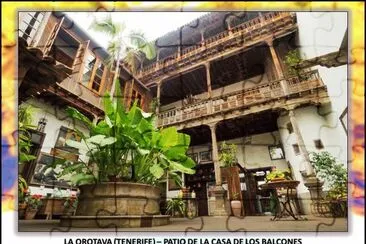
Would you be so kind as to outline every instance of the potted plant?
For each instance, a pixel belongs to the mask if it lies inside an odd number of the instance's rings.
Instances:
[[[185,212],[185,208],[186,208],[184,201],[181,199],[169,199],[167,202],[167,213],[171,215],[172,216],[176,217],[180,217],[184,216]]]
[[[69,197],[65,200],[64,205],[64,215],[73,215],[76,209],[78,203],[78,199],[77,199],[76,195],[73,195]]]
[[[25,213],[25,219],[27,220],[34,219],[34,218],[37,213],[39,209],[42,205],[42,199],[41,201],[42,195],[36,194],[26,197],[26,201],[27,207]]]
[[[231,202],[230,202],[233,215],[239,217],[237,216],[241,216],[242,208],[242,204],[239,197],[240,196],[239,193],[236,192],[232,194],[232,197]]]
[[[190,142],[190,136],[178,132],[175,127],[156,129],[153,115],[142,111],[135,103],[129,110],[125,109],[121,99],[113,100],[108,93],[103,97],[105,118],[95,124],[74,108],[69,107],[66,112],[73,118],[85,124],[91,132],[87,135],[78,131],[81,138],[80,142],[69,140],[65,141],[67,145],[78,149],[89,157],[88,163],[80,159],[75,162],[67,161],[62,163],[58,162],[51,167],[60,167],[60,172],[57,177],[68,180],[79,188],[80,192],[75,216],[100,216],[100,208],[105,209],[104,213],[112,213],[121,216],[139,215],[139,216],[160,214],[159,204],[160,190],[156,185],[167,175],[177,181],[181,181],[180,173],[193,174],[194,161],[186,155]],[[119,83],[117,81],[116,86],[117,97],[121,97]],[[101,199],[103,199],[103,206],[101,206]],[[116,209],[116,202],[120,207]]]
[[[279,181],[290,180],[292,179],[291,174],[289,170],[282,170],[284,171],[279,170],[275,169],[277,170],[273,170],[273,171],[266,175],[266,182],[274,182]]]
[[[25,211],[27,207],[26,198],[29,194],[28,187],[27,183],[23,177],[19,175],[18,178],[18,213],[19,219],[23,219],[25,215]]]
[[[219,157],[220,162],[222,163],[224,167],[236,167],[237,161],[236,155],[237,151],[237,146],[234,144],[226,144],[226,142],[224,142],[221,146]]]
[[[329,152],[323,151],[325,152],[317,153],[313,152],[310,154],[311,158],[311,163],[315,170],[317,177],[326,182],[325,186],[329,189],[324,199],[329,202],[329,206],[333,216],[337,217],[341,216],[345,216],[347,212],[347,169],[341,164],[336,162],[336,158],[332,156]]]

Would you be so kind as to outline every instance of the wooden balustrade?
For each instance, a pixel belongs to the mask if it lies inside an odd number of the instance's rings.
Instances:
[[[178,108],[160,113],[158,116],[158,126],[165,126],[178,123],[181,123],[185,121],[199,118],[211,114],[219,113],[252,105],[265,102],[274,99],[280,98],[285,96],[280,83],[281,80],[275,81],[248,89],[234,92],[210,99],[204,100],[186,107]],[[324,86],[323,82],[319,76],[318,71],[314,70],[306,73],[298,77],[294,77],[286,78],[286,80],[290,94],[293,94],[313,89]],[[211,103],[212,105],[212,109],[210,109]]]
[[[142,79],[162,69],[166,69],[167,72],[169,66],[178,65],[186,65],[190,63],[186,60],[192,61],[194,57],[205,52],[211,53],[209,50],[219,45],[223,45],[224,49],[233,47],[239,43],[244,42],[265,33],[269,30],[273,32],[273,24],[276,23],[276,27],[280,28],[286,24],[292,22],[293,20],[291,13],[287,12],[271,12],[250,20],[232,28],[231,31],[227,30],[204,40],[201,44],[194,45],[183,50],[180,57],[177,52],[163,59],[144,67],[138,75],[138,78]],[[242,41],[240,37],[244,37]]]

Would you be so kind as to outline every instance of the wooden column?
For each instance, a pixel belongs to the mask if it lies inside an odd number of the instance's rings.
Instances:
[[[156,102],[157,100],[156,108],[156,112],[155,110],[156,115],[158,115],[160,111],[160,101],[161,89],[161,85],[162,81],[159,81],[157,84],[157,94],[156,99],[157,97]]]
[[[271,38],[269,39],[267,39],[266,42],[268,44],[272,58],[274,66],[275,66],[276,73],[276,77],[278,80],[282,80],[280,82],[285,95],[287,95],[289,94],[288,89],[287,82],[284,78],[283,71],[280,64],[278,56],[274,47],[273,46],[273,39]]]
[[[210,67],[210,63],[208,62],[206,63],[205,64],[206,74],[207,90],[207,99],[209,99],[208,108],[208,113],[212,113],[212,91],[211,82]]]
[[[215,198],[215,206],[214,215],[217,216],[227,216],[227,213],[225,209],[225,192],[226,192],[222,186],[221,170],[220,165],[219,158],[217,141],[216,136],[216,127],[217,123],[208,124],[208,125],[211,131],[212,147],[212,159],[214,164],[215,176],[216,185],[214,190]]]
[[[214,124],[209,124],[209,126],[211,133],[212,151],[212,160],[214,164],[215,174],[216,185],[218,186],[222,186],[221,171],[219,159],[218,148],[216,134],[216,127],[217,123],[212,123]]]
[[[310,159],[309,154],[305,146],[305,144],[303,138],[299,129],[297,121],[295,117],[293,109],[290,109],[289,111],[289,115],[290,121],[297,139],[297,142],[301,153],[305,161],[305,165],[306,171],[307,176],[311,176],[315,175],[314,169],[313,168],[310,162]]]

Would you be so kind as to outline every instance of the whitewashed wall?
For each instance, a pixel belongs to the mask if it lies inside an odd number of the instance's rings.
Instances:
[[[275,131],[273,132],[253,135],[249,137],[243,137],[230,140],[227,140],[226,143],[232,143],[238,145],[237,157],[239,164],[243,167],[250,169],[265,167],[275,166],[279,169],[287,169],[287,164],[286,159],[275,160],[271,160],[268,146],[281,144],[279,131]],[[189,153],[199,153],[199,152],[211,150],[211,144],[207,144],[205,145],[200,145],[189,148]],[[219,142],[219,144],[223,142]]]
[[[334,68],[329,68],[318,66],[313,67],[318,69],[320,76],[327,87],[328,93],[331,103],[318,109],[315,107],[308,107],[300,109],[296,109],[295,114],[308,151],[316,151],[313,140],[317,139],[321,139],[325,147],[324,149],[337,158],[337,160],[347,166],[347,136],[339,118],[342,113],[347,107],[347,97],[348,86],[347,65]],[[315,12],[311,13],[305,12],[299,12],[297,16],[299,31],[299,44],[302,55],[307,59],[338,51],[347,28],[347,12]],[[283,118],[278,121],[279,128],[286,119]],[[280,130],[281,136],[287,137],[285,130]],[[296,143],[291,136],[291,142]]]
[[[67,117],[63,110],[57,108],[43,101],[35,99],[29,99],[25,104],[32,105],[35,109],[33,115],[33,119],[32,124],[37,126],[38,122],[41,118],[47,118],[47,123],[44,132],[46,135],[41,149],[41,153],[50,153],[52,148],[55,146],[56,142],[59,132],[61,126],[63,126],[71,129],[76,128],[81,131],[87,135],[90,133],[87,128],[79,123],[74,124],[72,120]],[[54,189],[48,188],[43,189],[33,186],[35,187],[30,187],[31,192],[35,194],[43,194],[52,193]],[[79,159],[87,161],[87,157],[82,154]],[[66,191],[61,191],[65,194],[66,194]]]

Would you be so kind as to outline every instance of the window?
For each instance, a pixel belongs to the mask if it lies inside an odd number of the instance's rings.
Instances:
[[[97,58],[89,52],[88,52],[83,71],[82,81],[81,81],[83,85],[96,92],[99,92],[101,89],[103,81],[103,75],[105,71],[105,66],[101,61],[101,60]]]
[[[284,156],[284,154],[281,146],[275,145],[277,146],[269,146],[268,149],[269,147],[269,152],[271,160],[277,160],[286,158]]]
[[[320,150],[324,148],[324,146],[321,140],[319,139],[315,140],[314,141],[314,142],[316,149]]]
[[[300,151],[299,146],[298,144],[293,144],[293,146],[292,144],[295,155],[300,155]]]
[[[137,106],[141,107],[142,105],[142,96],[138,91],[134,90],[133,89],[132,94],[130,102],[130,108],[135,102],[136,100],[137,102]]]
[[[28,45],[32,42],[36,32],[39,27],[42,20],[44,16],[44,12],[21,12],[19,17],[21,21],[19,23],[19,36],[23,38],[27,41]]]
[[[97,67],[96,72],[93,78],[92,83],[92,90],[94,90],[98,92],[100,90],[102,78],[104,70],[104,64],[100,62]]]
[[[78,149],[71,147],[66,145],[66,140],[71,139],[69,140],[81,141],[81,139],[80,137],[74,130],[61,126],[58,136],[57,140],[56,141],[55,148],[59,149],[73,153],[78,153]]]
[[[292,134],[293,132],[293,127],[290,121],[288,124],[287,122],[287,128],[289,132],[289,134]]]
[[[94,66],[95,62],[96,64],[96,59],[93,55],[88,52],[83,71],[82,81],[81,81],[83,85],[88,86],[89,82],[91,78]]]

